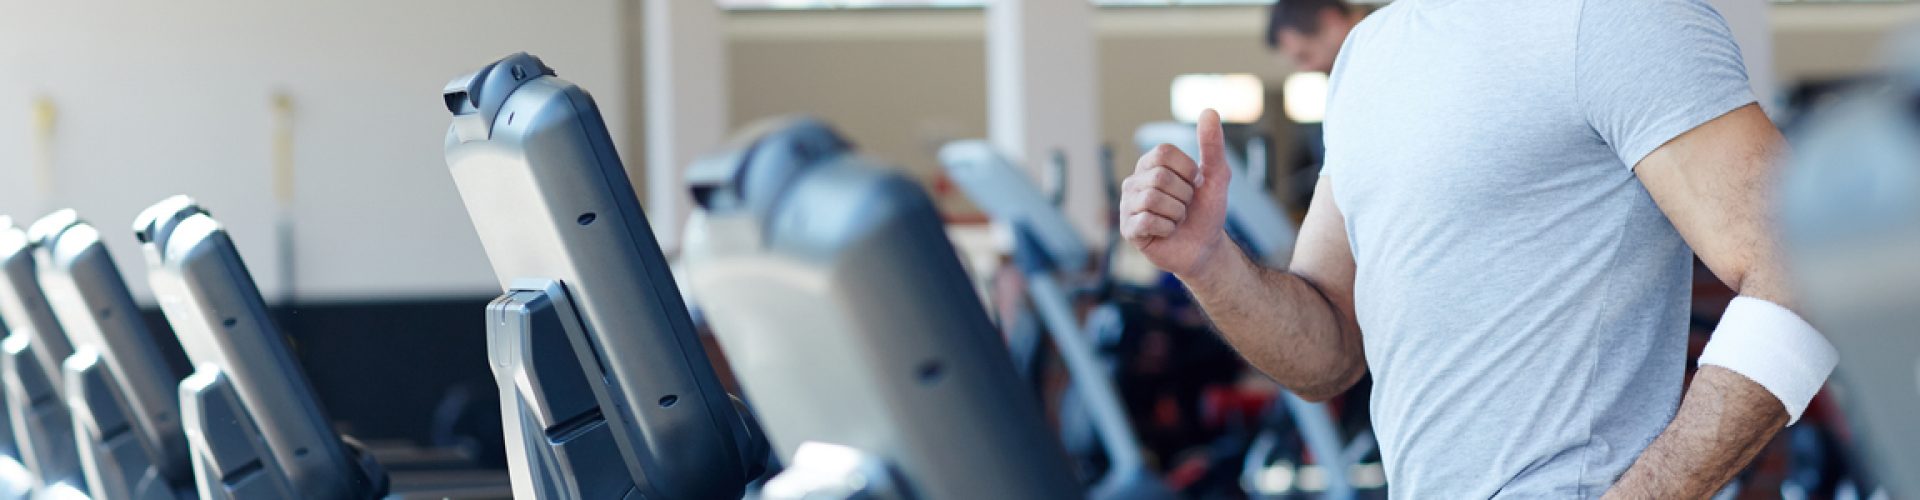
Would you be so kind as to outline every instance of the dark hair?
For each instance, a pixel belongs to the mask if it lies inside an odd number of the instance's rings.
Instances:
[[[1318,31],[1321,12],[1330,9],[1343,13],[1347,12],[1349,7],[1344,0],[1276,0],[1270,9],[1270,18],[1265,37],[1266,45],[1271,49],[1278,48],[1281,30],[1292,29],[1304,34],[1312,34]]]

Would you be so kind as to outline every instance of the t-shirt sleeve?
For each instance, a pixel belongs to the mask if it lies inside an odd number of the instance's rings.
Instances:
[[[1575,54],[1575,86],[1578,104],[1590,125],[1629,169],[1654,150],[1689,130],[1755,101],[1738,47],[1725,20],[1704,0],[1586,0],[1583,5]]]
[[[1329,146],[1322,156],[1323,160],[1319,176],[1334,176],[1346,162],[1333,152],[1326,135],[1330,129],[1329,123],[1337,119],[1337,108],[1342,106],[1336,98],[1345,78],[1347,64],[1358,52],[1353,48],[1374,29],[1372,24],[1381,16],[1368,16],[1353,28],[1343,42],[1329,74],[1326,115],[1322,125],[1322,146]]]

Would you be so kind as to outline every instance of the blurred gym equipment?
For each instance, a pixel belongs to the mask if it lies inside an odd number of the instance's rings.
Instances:
[[[349,445],[335,431],[283,336],[268,314],[264,300],[224,228],[190,199],[176,195],[148,208],[135,220],[136,237],[143,245],[155,298],[196,370],[179,385],[182,424],[188,441],[200,499],[367,499],[387,494],[387,474],[371,457]]]
[[[1842,361],[1831,384],[1853,430],[1853,443],[1866,452],[1861,458],[1895,497],[1920,495],[1920,430],[1914,424],[1920,412],[1920,337],[1913,333],[1920,314],[1920,210],[1920,36],[1911,33],[1893,51],[1902,58],[1887,83],[1860,88],[1838,102],[1809,114],[1796,139],[1790,167],[1783,179],[1779,206],[1784,242],[1799,292],[1798,300],[1808,316],[1838,348]]]
[[[504,293],[488,307],[490,358],[501,393],[510,468],[517,497],[582,499],[659,498],[734,498],[763,471],[768,448],[749,412],[722,389],[595,104],[584,90],[558,77],[538,59],[521,52],[448,83],[444,100],[454,119],[444,142],[447,162]]]
[[[73,346],[74,354],[65,360],[65,388],[79,445],[79,457],[91,496],[106,499],[155,499],[194,498],[193,481],[186,441],[178,416],[178,384],[187,372],[180,348],[169,331],[153,332],[146,325],[123,277],[101,241],[99,232],[71,210],[60,210],[41,219],[30,228],[29,235],[35,243],[39,283],[52,310]]]
[[[737,375],[787,469],[765,483],[764,498],[1060,499],[1083,495],[1058,443],[1017,374],[958,259],[930,199],[915,181],[853,157],[845,140],[817,120],[787,119],[763,122],[747,129],[715,156],[698,161],[688,173],[695,201],[704,210],[688,229],[686,253],[692,293],[708,315]]]
[[[1255,262],[1282,269],[1289,264],[1297,233],[1295,225],[1266,192],[1265,176],[1268,166],[1263,137],[1239,126],[1229,126],[1228,165],[1235,170],[1228,191],[1226,230],[1229,237]],[[1323,472],[1323,496],[1330,499],[1352,498],[1356,493],[1352,478],[1353,466],[1377,447],[1370,433],[1363,433],[1350,440],[1344,438],[1330,410],[1325,404],[1309,402],[1284,389],[1270,412],[1286,411],[1291,429],[1265,429],[1256,438],[1243,466],[1242,482],[1252,494],[1259,495],[1264,473],[1274,465],[1274,447],[1283,440],[1281,433],[1295,431]],[[1161,144],[1170,144],[1190,154],[1199,150],[1194,124],[1177,122],[1158,122],[1144,125],[1135,131],[1136,147],[1143,153]]]
[[[1060,284],[1060,277],[1085,270],[1090,252],[1062,211],[1037,188],[1027,174],[984,141],[973,140],[948,143],[938,154],[949,176],[990,218],[1014,232],[1015,258],[1027,285],[1028,299],[1045,326],[1072,379],[1073,393],[1107,455],[1108,466],[1091,490],[1095,498],[1171,498],[1174,493],[1141,462],[1142,447],[1114,384],[1113,359],[1102,360],[1095,343],[1102,339],[1117,338],[1123,330],[1119,308],[1111,303],[1099,305],[1084,323],[1075,315],[1074,294]],[[1063,429],[1071,418],[1062,412]]]
[[[5,397],[15,444],[32,480],[34,493],[40,496],[85,495],[85,478],[80,468],[72,419],[68,410],[61,366],[74,350],[50,307],[38,283],[35,250],[37,244],[24,230],[13,226],[0,227],[0,294],[0,318],[6,321],[10,335],[0,345],[0,368],[4,368]]]
[[[26,496],[32,490],[33,480],[20,457],[20,451],[14,439],[8,408],[8,400],[5,396],[4,388],[0,388],[0,498],[18,498]],[[5,320],[4,306],[0,306],[0,340],[6,336],[8,326]],[[12,219],[7,216],[0,216],[0,233],[13,229]],[[0,296],[4,296],[6,286],[0,283]],[[0,358],[0,371],[4,371],[4,360]]]

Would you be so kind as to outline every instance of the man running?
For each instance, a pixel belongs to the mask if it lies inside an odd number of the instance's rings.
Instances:
[[[1330,398],[1371,370],[1373,418],[1394,495],[1441,498],[1706,498],[1731,479],[1779,429],[1797,419],[1838,361],[1830,344],[1795,314],[1768,214],[1774,159],[1785,150],[1780,134],[1754,103],[1739,51],[1724,21],[1704,0],[1399,0],[1367,17],[1349,34],[1334,66],[1326,127],[1327,159],[1289,269],[1263,269],[1236,250],[1223,231],[1228,178],[1217,114],[1202,116],[1198,161],[1167,145],[1147,153],[1125,183],[1120,215],[1123,234],[1153,262],[1186,282],[1223,336],[1254,365],[1305,398]],[[1682,398],[1691,266],[1694,253],[1741,297],[1730,305]]]

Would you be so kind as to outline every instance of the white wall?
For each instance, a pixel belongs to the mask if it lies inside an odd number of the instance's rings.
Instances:
[[[540,3],[493,0],[258,2],[185,0],[165,2],[9,2],[0,20],[0,212],[30,221],[53,208],[73,207],[107,234],[116,259],[140,296],[146,297],[144,263],[129,229],[138,210],[171,194],[190,193],[229,227],[264,292],[274,297],[281,288],[272,186],[272,95],[282,91],[294,99],[295,279],[301,300],[442,293],[485,293],[495,283],[440,155],[448,117],[438,93],[448,80],[512,51],[526,50],[542,57],[563,76],[593,90],[616,137],[625,137],[627,88],[618,0]],[[31,109],[34,96],[47,96],[59,109],[53,142],[54,190],[40,194],[30,180],[36,145]]]

